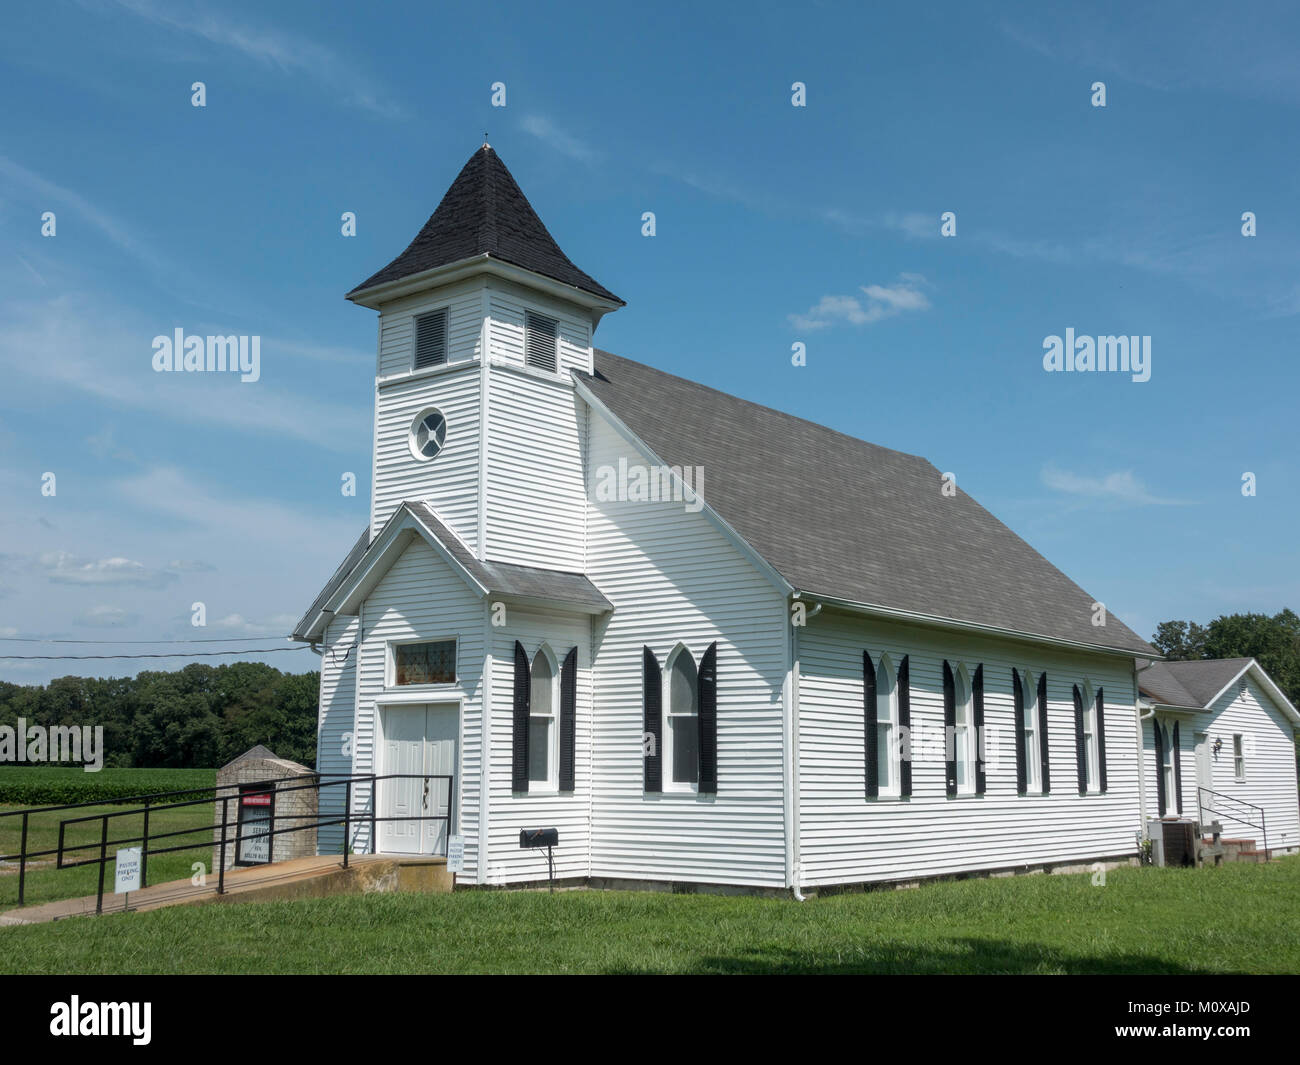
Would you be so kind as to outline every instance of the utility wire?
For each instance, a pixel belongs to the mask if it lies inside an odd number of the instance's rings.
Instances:
[[[259,654],[308,650],[306,645],[290,647],[264,648],[247,648],[222,651],[103,655],[0,655],[0,661],[19,660],[95,660],[185,658],[223,656],[241,654]]]
[[[0,642],[23,642],[49,644],[140,645],[183,644],[209,644],[288,639],[283,636],[272,636],[260,637],[250,636],[231,638],[193,639],[123,640],[89,640],[22,637],[0,637]]]

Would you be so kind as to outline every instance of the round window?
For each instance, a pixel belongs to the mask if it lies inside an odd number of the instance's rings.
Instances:
[[[419,414],[413,422],[410,432],[410,448],[416,458],[430,460],[436,457],[444,447],[447,428],[446,420],[442,413],[436,409],[427,409]]]

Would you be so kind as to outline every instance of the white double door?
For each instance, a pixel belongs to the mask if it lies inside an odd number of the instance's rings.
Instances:
[[[445,854],[456,771],[459,709],[455,704],[390,705],[382,708],[382,751],[381,776],[391,778],[378,781],[379,818],[396,818],[378,822],[379,852],[398,854]]]

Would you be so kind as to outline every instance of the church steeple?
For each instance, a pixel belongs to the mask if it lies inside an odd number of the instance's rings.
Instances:
[[[362,296],[372,290],[444,266],[484,256],[527,270],[620,306],[624,302],[572,263],[558,246],[495,151],[486,142],[468,160],[425,225],[401,254],[347,294],[347,299],[368,303]]]

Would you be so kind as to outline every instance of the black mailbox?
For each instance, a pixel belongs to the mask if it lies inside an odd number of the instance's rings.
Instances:
[[[539,828],[541,829],[520,830],[520,848],[528,848],[552,847],[558,845],[558,830],[554,828]]]

